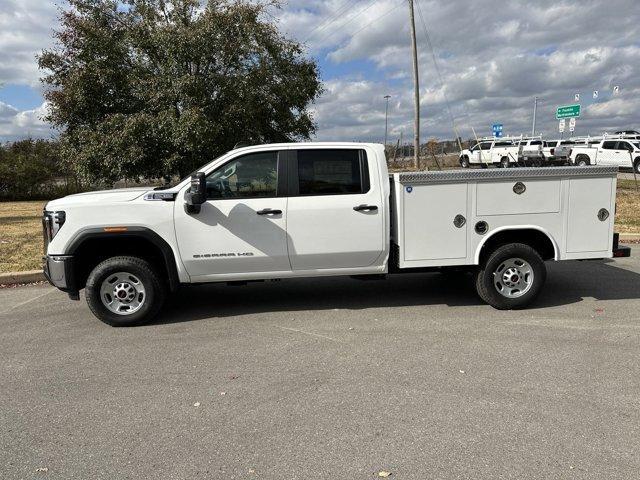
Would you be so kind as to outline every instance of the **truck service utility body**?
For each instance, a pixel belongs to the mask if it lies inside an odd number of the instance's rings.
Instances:
[[[522,308],[538,295],[546,274],[543,261],[606,258],[629,255],[629,250],[618,246],[613,234],[617,167],[605,166],[461,170],[388,174],[384,148],[381,144],[329,142],[260,145],[236,149],[202,167],[199,172],[169,188],[114,190],[73,195],[47,203],[43,217],[46,252],[43,268],[51,283],[76,298],[84,287],[90,309],[102,320],[113,325],[131,325],[147,321],[159,311],[165,294],[182,284],[249,281],[282,278],[345,275],[358,276],[417,271],[426,268],[464,267],[474,271],[479,295],[496,308]]]

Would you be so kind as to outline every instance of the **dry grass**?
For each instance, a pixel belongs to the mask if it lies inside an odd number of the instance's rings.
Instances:
[[[623,233],[636,233],[640,234],[640,191],[636,189],[635,181],[631,180],[618,180],[617,198],[616,205],[616,231]]]
[[[44,202],[40,201],[30,202],[0,202],[0,273],[15,271],[21,271],[37,269],[41,268],[42,246],[41,215]],[[640,192],[636,191],[635,183],[631,180],[618,180],[616,224],[616,231],[623,233],[635,233],[640,234]]]
[[[43,251],[43,245],[41,219],[43,206],[47,202],[39,201],[32,201],[28,202],[0,202],[0,273],[15,271],[33,270],[41,268],[41,259]]]

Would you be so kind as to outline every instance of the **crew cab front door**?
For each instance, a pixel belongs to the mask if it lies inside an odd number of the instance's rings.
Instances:
[[[207,201],[202,205],[199,213],[187,213],[184,208],[184,198],[177,198],[174,214],[176,234],[181,257],[187,272],[196,280],[211,280],[229,274],[249,274],[259,272],[285,272],[291,270],[287,252],[286,227],[287,201],[282,182],[286,181],[286,166],[283,152],[268,151],[247,154],[231,159],[207,175]]]
[[[293,271],[333,269],[361,269],[378,265],[385,248],[385,204],[378,174],[371,169],[376,165],[368,161],[366,151],[362,149],[326,149],[310,148],[292,150],[289,177],[289,196],[287,214],[287,230],[290,261]]]

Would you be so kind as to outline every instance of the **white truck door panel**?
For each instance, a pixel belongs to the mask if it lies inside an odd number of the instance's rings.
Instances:
[[[277,196],[279,174],[278,170],[282,171],[282,159],[278,159],[278,152],[260,152],[237,157],[207,175],[207,200],[201,207],[200,213],[185,213],[183,194],[177,198],[174,213],[176,236],[183,264],[191,277],[211,276],[238,273],[291,271],[287,249],[286,232],[287,198]]]
[[[176,233],[183,263],[190,276],[231,273],[250,272],[289,271],[290,267],[286,245],[286,198],[274,198],[272,199],[246,199],[238,202],[226,200],[208,201],[202,205],[200,213],[192,215],[176,211]],[[268,209],[281,211],[281,214],[260,215],[256,213]]]
[[[608,250],[611,240],[610,236],[614,214],[612,210],[612,182],[601,179],[585,178],[569,180],[569,203],[567,227],[567,253],[604,252]],[[598,213],[601,208],[606,208],[610,215],[604,222],[598,218]]]
[[[479,182],[476,191],[476,212],[478,216],[506,215],[515,214],[544,213],[554,213],[560,211],[560,180],[523,180],[524,192],[518,195],[514,191],[515,184],[519,181],[513,180],[506,182]]]
[[[297,151],[297,174],[299,183],[294,188],[300,190],[288,199],[287,226],[289,257],[293,270],[342,269],[373,266],[385,249],[384,204],[375,164],[364,157],[364,150],[316,149],[302,149]],[[370,175],[368,180],[363,180],[362,169],[366,164]],[[353,210],[358,207],[376,207],[372,209]]]
[[[457,215],[461,215],[468,219],[467,204],[467,183],[445,184],[424,185],[413,187],[409,185],[403,188],[404,261],[433,260],[463,258],[467,257],[467,224],[459,228],[454,225],[454,220]]]

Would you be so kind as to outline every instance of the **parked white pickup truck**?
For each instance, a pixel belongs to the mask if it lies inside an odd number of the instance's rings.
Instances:
[[[51,283],[77,300],[83,287],[90,310],[101,320],[116,327],[147,322],[161,310],[167,292],[174,292],[180,285],[213,282],[240,282],[284,278],[344,275],[355,276],[413,272],[450,267],[466,267],[473,271],[479,296],[498,309],[524,308],[541,292],[546,277],[545,261],[629,256],[629,250],[619,247],[613,233],[617,167],[533,168],[388,174],[384,146],[376,144],[342,143],[301,143],[253,146],[234,150],[207,164],[199,172],[169,188],[152,190],[141,188],[84,193],[52,201],[46,205],[43,218],[45,242],[44,272]]]
[[[615,138],[606,137],[600,143],[593,145],[588,144],[582,145],[575,145],[571,147],[570,158],[572,163],[579,166],[592,165],[612,165],[625,168],[632,168],[640,175],[640,141],[635,139]]]
[[[519,150],[519,146],[509,139],[491,138],[487,139],[483,139],[468,149],[461,150],[459,159],[460,165],[464,168],[468,168],[474,165],[478,165],[485,168],[489,165],[501,166],[505,168],[518,163]]]

